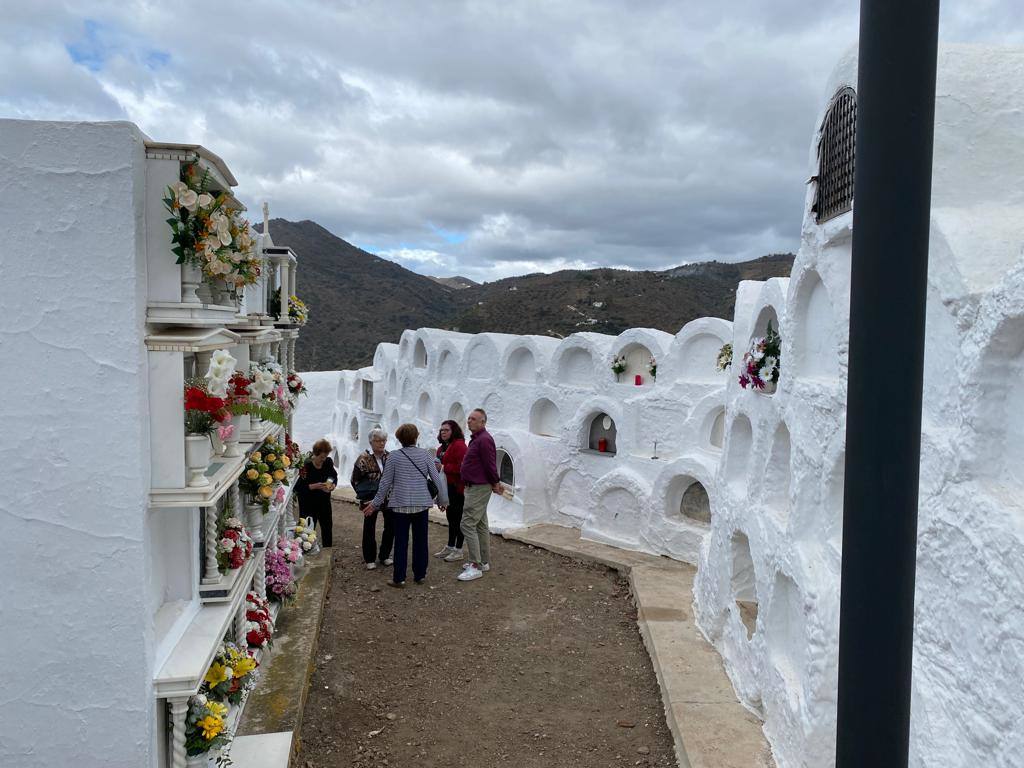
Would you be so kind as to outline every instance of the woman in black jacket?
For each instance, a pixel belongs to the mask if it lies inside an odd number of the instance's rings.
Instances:
[[[332,515],[331,492],[338,482],[338,476],[333,461],[329,455],[332,450],[331,442],[321,438],[313,446],[313,455],[300,470],[300,477],[295,486],[295,492],[299,500],[300,516],[311,517],[315,526],[318,522],[321,530],[320,537],[322,547],[332,547]]]
[[[379,427],[372,430],[369,434],[370,449],[359,456],[354,463],[350,482],[361,506],[373,498],[377,493],[379,482],[389,455],[385,449],[387,433]],[[376,562],[378,555],[380,565],[389,566],[393,564],[391,555],[394,539],[394,521],[392,512],[386,504],[380,512],[383,518],[383,530],[381,535],[379,553],[377,548],[376,535],[377,511],[363,518],[362,550],[366,568],[372,570],[377,567]]]

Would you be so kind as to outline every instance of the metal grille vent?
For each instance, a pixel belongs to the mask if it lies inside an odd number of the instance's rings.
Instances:
[[[823,122],[818,148],[819,163],[816,198],[814,208],[818,224],[851,210],[854,196],[854,178],[857,96],[852,88],[846,87],[837,92]]]

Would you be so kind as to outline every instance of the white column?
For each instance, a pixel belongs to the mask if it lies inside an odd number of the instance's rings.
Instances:
[[[196,369],[194,375],[197,377],[204,377],[209,369],[212,358],[212,350],[208,351],[197,352],[195,355],[196,365]]]
[[[289,264],[289,295],[297,295],[297,263],[295,264]]]
[[[235,616],[235,639],[236,645],[243,650],[248,648],[245,629],[247,604],[244,598],[240,603]]]
[[[217,506],[209,506],[204,509],[204,573],[201,584],[207,585],[216,584],[221,581],[221,575],[219,571],[216,557],[217,543]]]
[[[254,579],[254,589],[261,598],[266,599],[266,567],[265,563],[266,553],[269,549],[272,543],[269,539],[266,547],[255,551],[257,557],[258,557]],[[276,536],[271,537],[276,540]]]
[[[171,768],[186,768],[187,755],[186,748],[186,737],[185,733],[188,698],[174,698],[168,700],[170,709],[172,729],[171,730],[170,763]]]

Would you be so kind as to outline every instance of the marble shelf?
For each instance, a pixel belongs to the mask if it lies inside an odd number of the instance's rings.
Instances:
[[[154,324],[181,326],[233,326],[237,324],[238,310],[235,306],[195,303],[169,302],[150,302],[147,306],[147,323]]]
[[[241,568],[229,570],[221,575],[221,581],[216,584],[199,585],[199,595],[204,605],[225,602],[235,602],[236,593],[240,588],[243,592],[248,591],[248,587],[256,571],[258,557],[263,556],[261,551],[262,543],[258,545],[254,543],[253,552],[249,559]]]

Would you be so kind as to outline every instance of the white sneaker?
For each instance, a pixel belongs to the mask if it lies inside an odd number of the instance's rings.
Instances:
[[[481,563],[479,570],[483,572],[487,572],[491,569],[489,563],[483,563],[482,565]]]
[[[365,566],[367,570],[373,570],[377,568],[377,566],[375,562],[369,562],[365,564]]]
[[[455,562],[464,558],[464,555],[462,551],[458,549],[452,548],[451,552],[447,556],[443,557],[446,562]]]
[[[451,554],[452,548],[446,545],[443,549],[435,553],[434,552],[434,557],[442,558],[446,558],[447,555]]]
[[[458,580],[463,581],[468,581],[482,578],[483,572],[470,563],[462,571],[457,577]]]
[[[392,566],[394,561],[393,562],[393,558],[388,557],[390,558],[385,559],[384,564],[386,566]]]

